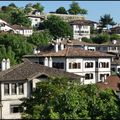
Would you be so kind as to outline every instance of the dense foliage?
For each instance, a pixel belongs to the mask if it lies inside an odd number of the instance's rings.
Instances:
[[[11,3],[12,4],[10,4],[7,6],[2,6],[0,13],[0,18],[6,21],[11,24],[17,24],[25,26],[30,26],[31,25],[31,21],[27,18],[25,12],[24,14],[24,9],[16,7],[15,5]]]
[[[88,38],[84,37],[81,39],[84,43],[85,42],[92,43],[92,40]]]
[[[56,11],[56,13],[61,14],[67,14],[67,10],[63,7],[59,7]]]
[[[51,35],[52,35],[56,38],[59,37],[68,37],[68,36],[72,37],[72,32],[73,34],[72,29],[73,28],[69,25],[70,24],[64,21],[59,17],[58,16],[50,15],[52,16],[48,17],[48,19],[43,22],[45,28],[49,30]]]
[[[33,33],[33,35],[27,38],[29,39],[27,40],[28,42],[33,44],[37,46],[43,45],[47,45],[52,39],[52,34],[51,36],[48,30],[44,30],[44,31]]]
[[[0,60],[2,60],[4,58],[10,58],[12,64],[14,64],[18,62],[20,62],[21,59],[23,55],[32,53],[33,47],[33,45],[27,42],[27,41],[26,37],[16,34],[6,33],[0,33],[0,47],[1,45],[0,50]]]
[[[112,26],[116,24],[113,20],[113,18],[109,15],[111,14],[105,14],[105,15],[100,17],[100,22],[101,26],[100,26],[102,30],[104,27],[107,27],[108,30],[108,25],[111,25]]]
[[[72,80],[71,81],[67,78],[51,78],[45,81],[41,82],[37,84],[37,88],[33,93],[31,97],[24,99],[24,101],[21,106],[25,108],[23,113],[22,114],[22,118],[27,119],[92,119],[90,120],[97,119],[118,119],[120,118],[119,113],[120,115],[120,105],[119,100],[115,93],[111,90],[110,89],[104,90],[100,90],[97,86],[93,85],[85,85],[83,86],[78,83],[80,82],[76,82]]]
[[[83,14],[81,15],[87,14],[87,10],[86,9],[82,9],[77,2],[72,2],[70,5],[70,9],[68,10],[69,14],[77,15],[78,14]]]
[[[95,43],[101,44],[106,42],[110,42],[110,36],[111,35],[107,34],[103,33],[105,34],[99,34],[95,37],[92,38],[92,41]]]

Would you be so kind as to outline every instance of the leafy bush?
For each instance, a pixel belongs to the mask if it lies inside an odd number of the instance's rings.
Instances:
[[[85,37],[84,36],[81,40],[84,42],[92,43],[92,40]]]
[[[101,44],[102,43],[111,41],[110,40],[110,36],[107,34],[99,34],[101,35],[97,35],[97,36],[92,38],[92,41],[95,43]]]

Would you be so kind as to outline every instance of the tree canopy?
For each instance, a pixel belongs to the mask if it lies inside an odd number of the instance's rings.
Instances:
[[[1,60],[4,58],[10,58],[12,64],[15,64],[21,61],[22,56],[28,54],[32,53],[33,49],[34,46],[32,44],[28,43],[26,37],[16,34],[8,33],[0,33],[0,47],[1,45],[0,52],[0,56],[1,54],[0,59]]]
[[[113,20],[113,18],[109,15],[111,14],[105,14],[105,15],[100,17],[100,23],[102,28],[107,27],[108,29],[108,25],[112,25],[112,26],[116,24]]]
[[[22,118],[25,119],[92,119],[90,120],[97,119],[118,119],[120,118],[119,113],[120,115],[120,105],[118,97],[111,89],[104,90],[100,90],[96,85],[86,85],[82,86],[78,81],[71,80],[67,78],[62,77],[59,77],[55,78],[49,78],[48,80],[41,82],[37,83],[37,87],[35,91],[33,93],[31,97],[22,100],[24,101],[21,106],[25,108],[22,114]]]
[[[40,3],[37,3],[32,6],[32,7],[36,9],[40,12],[43,12],[44,8]]]
[[[52,16],[48,17],[48,19],[43,22],[45,28],[49,30],[51,35],[53,35],[55,38],[60,37],[66,37],[71,36],[72,38],[72,27],[69,25],[70,24],[64,21],[59,17],[58,16],[50,15]]]
[[[67,14],[67,10],[63,7],[59,7],[56,11],[56,13],[61,14]]]
[[[52,39],[52,34],[51,36],[48,30],[45,30],[40,32],[35,33],[34,32],[32,36],[31,34],[30,38],[29,36],[27,40],[30,44],[31,43],[37,46],[43,45],[47,45]]]
[[[19,8],[13,3],[12,3],[7,6],[2,6],[2,8],[0,12],[0,18],[13,25],[13,24],[17,24],[25,26],[30,26],[31,25],[31,21],[27,18],[25,12],[24,14],[25,10],[21,8]]]
[[[69,11],[68,9],[69,14],[77,15],[78,14],[83,14],[81,15],[87,14],[87,10],[85,9],[80,8],[79,4],[76,2],[72,2],[70,5]]]

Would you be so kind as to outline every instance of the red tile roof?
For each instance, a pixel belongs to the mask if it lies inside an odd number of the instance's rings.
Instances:
[[[100,88],[105,89],[110,88],[116,91],[120,91],[120,76],[116,75],[112,75],[108,77],[105,81],[106,82],[97,83],[97,84]]]
[[[71,47],[67,47],[65,48],[63,49],[65,50],[60,50],[57,52],[54,51],[50,52],[52,51],[48,52],[43,52],[42,54],[42,52],[36,55],[26,55],[23,57],[50,57],[48,56],[55,57],[99,57],[97,58],[102,57],[113,57],[113,55],[104,53],[102,52],[95,51],[83,50],[79,48]]]

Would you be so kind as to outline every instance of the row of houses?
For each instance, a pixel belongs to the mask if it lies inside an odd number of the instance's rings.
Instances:
[[[115,86],[114,90],[116,90],[119,96],[119,91],[117,85],[119,80],[119,76],[115,76],[115,81],[111,80],[111,76],[112,74],[111,69],[118,64],[114,63],[120,59],[115,60],[115,55],[110,54],[103,52],[97,51],[96,49],[93,51],[89,49],[83,49],[83,46],[74,46],[76,40],[70,41],[68,42],[64,40],[63,39],[60,43],[60,40],[55,40],[58,42],[53,42],[54,44],[50,47],[45,47],[45,49],[34,49],[34,53],[30,55],[25,55],[22,63],[17,65],[13,66],[10,67],[10,63],[9,59],[6,60],[4,59],[1,64],[2,66],[2,70],[0,73],[0,91],[1,95],[0,97],[1,101],[0,108],[0,117],[3,119],[19,119],[21,118],[21,114],[19,108],[20,105],[22,101],[21,100],[22,98],[30,96],[32,92],[36,87],[36,83],[47,79],[51,76],[54,77],[63,76],[68,77],[72,80],[79,80],[81,84],[81,85],[88,84],[97,84],[102,87],[106,88],[111,87],[112,89],[111,81],[113,81],[116,86]],[[78,40],[77,42],[83,43]],[[74,45],[72,42],[74,41]],[[79,45],[78,43],[75,45]],[[84,48],[86,48],[85,45]],[[118,69],[118,67],[115,68]],[[88,46],[89,48],[89,43]]]
[[[0,31],[9,32],[16,33],[14,34],[19,34],[23,35],[27,37],[33,34],[33,30],[34,29],[30,28],[20,25],[18,25],[14,24],[16,25],[11,25],[3,20],[0,19]]]
[[[111,88],[117,92],[118,96],[120,96],[120,92],[119,83],[120,78],[119,74],[120,70],[120,66],[119,53],[120,47],[119,42],[115,40],[111,43],[98,45],[99,44],[93,44],[80,41],[82,37],[90,38],[90,24],[94,25],[94,28],[97,29],[96,23],[92,21],[86,20],[80,20],[70,21],[70,23],[73,27],[74,35],[74,40],[58,39],[54,41],[48,46],[44,48],[38,48],[33,50],[33,54],[29,55],[23,55],[23,62],[19,64],[14,66],[10,66],[10,60],[3,59],[1,64],[0,81],[0,119],[20,119],[21,115],[19,107],[22,102],[21,99],[23,98],[30,97],[32,92],[36,89],[37,82],[41,82],[46,80],[50,77],[67,77],[73,80],[79,80],[81,85],[88,84],[96,84],[102,88],[102,89]],[[22,31],[22,26],[13,25],[12,27],[3,21],[0,22],[1,24],[0,30],[4,30],[8,29],[16,32],[17,33],[25,35],[26,32]],[[36,17],[41,15],[39,13],[35,13],[35,18],[34,20],[32,16],[32,25],[38,27],[40,21],[36,20],[42,17]],[[119,75],[110,76],[112,75],[112,71]],[[1,25],[4,23],[4,26]],[[19,26],[21,29],[19,30]]]

